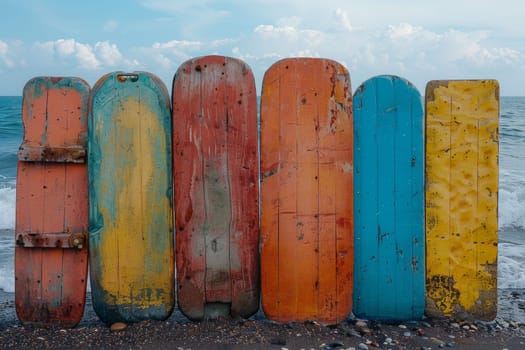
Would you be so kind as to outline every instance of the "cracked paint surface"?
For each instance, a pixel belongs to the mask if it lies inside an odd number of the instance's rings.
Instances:
[[[489,320],[495,318],[497,311],[497,258],[498,226],[497,222],[498,176],[499,84],[494,80],[473,80],[469,81],[431,81],[426,86],[426,218],[427,274],[426,278],[427,300],[426,313],[430,316],[448,316]]]

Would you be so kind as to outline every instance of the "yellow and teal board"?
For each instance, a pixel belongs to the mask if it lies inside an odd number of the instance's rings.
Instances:
[[[498,228],[497,218],[498,208],[498,136],[499,114],[499,86],[496,80],[475,80],[455,81],[429,81],[426,90],[426,247],[427,252],[426,271],[426,315],[433,317],[453,317],[461,319],[475,319],[490,320],[496,317],[497,310],[497,258]]]
[[[165,319],[171,314],[175,301],[174,285],[172,192],[171,125],[170,97],[164,84],[152,74],[143,72],[127,73],[115,72],[103,76],[96,84],[91,95],[91,117],[89,121],[88,163],[89,167],[89,230],[91,289],[94,309],[101,320],[108,324],[119,321],[134,322],[146,319]]]

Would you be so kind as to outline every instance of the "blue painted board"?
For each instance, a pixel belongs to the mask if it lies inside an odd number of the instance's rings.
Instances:
[[[374,77],[363,83],[354,93],[354,167],[355,265],[353,313],[358,317],[381,320],[405,320],[421,318],[425,305],[425,292],[424,199],[424,158],[423,107],[420,92],[409,82],[397,76],[382,75]]]

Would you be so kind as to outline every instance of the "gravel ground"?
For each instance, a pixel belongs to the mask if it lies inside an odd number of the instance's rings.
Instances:
[[[393,323],[381,323],[350,318],[336,326],[327,327],[314,322],[281,324],[267,320],[261,312],[247,320],[222,318],[200,322],[189,322],[180,312],[175,311],[167,321],[148,321],[127,325],[126,329],[119,331],[113,331],[98,319],[92,308],[89,296],[84,316],[80,324],[73,329],[48,328],[44,329],[21,325],[16,318],[13,294],[0,292],[0,349],[194,349],[362,349],[412,349],[423,350],[445,348],[491,350],[495,349],[520,350],[525,349],[525,323],[519,320],[514,320],[499,316],[495,321],[467,323],[449,319],[445,320],[427,319],[415,322]],[[501,293],[500,297],[511,303],[510,309],[521,309],[525,313],[525,290]]]

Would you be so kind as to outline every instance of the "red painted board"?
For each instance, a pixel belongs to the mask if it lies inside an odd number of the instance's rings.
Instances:
[[[248,317],[257,311],[259,303],[258,248],[258,175],[256,93],[253,75],[248,65],[240,60],[222,56],[204,56],[187,61],[180,66],[173,80],[173,152],[177,279],[178,304],[182,312],[192,320],[228,315]]]
[[[44,326],[74,327],[81,319],[84,311],[88,261],[88,246],[87,242],[88,210],[87,169],[84,156],[87,131],[88,103],[90,88],[86,82],[78,78],[37,77],[30,80],[24,87],[23,94],[22,116],[24,128],[24,137],[19,153],[16,200],[15,295],[16,312],[22,323]]]
[[[353,270],[353,155],[352,96],[348,71],[340,64],[332,60],[312,58],[289,58],[277,62],[266,71],[263,81],[261,107],[261,292],[263,310],[268,318],[281,322],[314,320],[326,324],[335,324],[347,317],[352,306]]]

